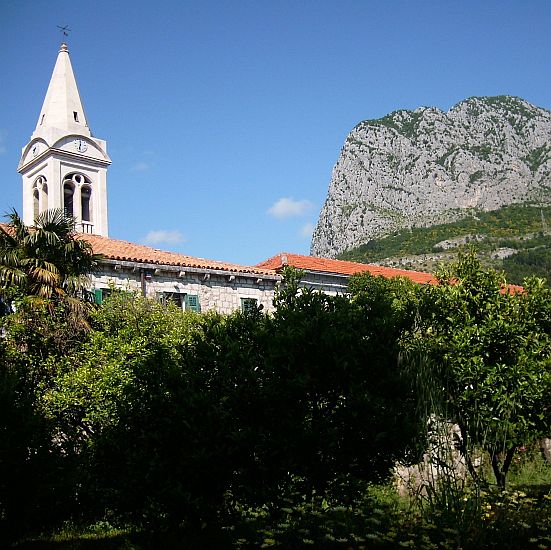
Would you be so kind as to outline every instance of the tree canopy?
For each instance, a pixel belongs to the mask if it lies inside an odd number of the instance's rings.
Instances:
[[[437,274],[439,284],[424,289],[418,326],[408,339],[404,339],[405,346],[416,359],[414,365],[419,381],[418,396],[429,396],[430,405],[426,412],[438,414],[459,425],[462,435],[463,452],[467,455],[476,448],[485,449],[489,454],[497,483],[502,487],[516,449],[551,433],[551,291],[544,286],[544,281],[535,278],[526,280],[524,289],[510,289],[501,273],[482,267],[475,254],[460,255],[458,261]],[[476,476],[471,463],[471,473]]]

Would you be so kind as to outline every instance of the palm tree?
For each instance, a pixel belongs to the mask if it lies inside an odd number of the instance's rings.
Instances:
[[[86,301],[90,293],[87,289],[87,276],[97,268],[99,256],[94,255],[90,244],[84,240],[75,238],[74,228],[75,220],[65,215],[62,209],[52,209],[42,213],[36,218],[34,227],[27,227],[14,209],[7,217],[9,221],[7,228],[0,226],[0,291],[15,288],[24,295],[30,297],[39,303],[47,302],[51,305],[61,301],[72,307]]]

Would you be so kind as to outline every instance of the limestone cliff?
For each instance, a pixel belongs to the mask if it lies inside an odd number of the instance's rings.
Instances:
[[[312,238],[311,254],[331,257],[368,241],[408,227],[426,226],[456,220],[480,211],[494,210],[513,203],[551,204],[551,112],[533,105],[522,99],[508,96],[474,97],[460,102],[447,112],[431,107],[422,107],[413,111],[399,110],[380,119],[363,121],[352,130],[347,138],[333,172],[327,197]]]

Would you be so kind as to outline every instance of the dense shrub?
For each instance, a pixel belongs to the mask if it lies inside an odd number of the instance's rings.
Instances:
[[[53,382],[60,358],[77,344],[79,335],[77,330],[67,321],[62,303],[51,312],[30,304],[26,299],[14,294],[13,298],[17,306],[17,312],[0,318],[0,543],[19,534],[48,527],[64,518],[67,508],[71,508],[74,483],[69,465],[56,440],[54,424],[47,419],[40,407],[40,396],[43,389]]]
[[[299,289],[292,277],[276,299],[276,313],[268,316],[257,310],[228,316],[188,314],[132,295],[116,293],[92,318],[92,330],[83,345],[57,369],[55,378],[42,395],[42,408],[57,427],[56,437],[65,452],[79,463],[78,508],[85,517],[100,517],[107,510],[138,523],[159,522],[173,526],[188,522],[199,525],[239,503],[276,505],[292,493],[309,494],[331,489],[339,499],[347,498],[347,480],[379,480],[387,477],[394,460],[411,457],[417,433],[409,390],[398,370],[396,336],[400,328],[393,322],[384,327],[385,307],[376,312],[371,303]],[[364,285],[381,284],[374,279]]]

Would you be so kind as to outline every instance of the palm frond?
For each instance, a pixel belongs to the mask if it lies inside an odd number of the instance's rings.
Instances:
[[[14,208],[12,211],[6,215],[7,219],[9,220],[8,224],[10,231],[13,235],[16,242],[20,242],[24,240],[26,236],[30,233],[29,228],[24,224],[22,219]]]
[[[35,228],[38,230],[43,230],[55,233],[59,235],[65,235],[73,233],[75,227],[76,219],[72,216],[67,215],[63,209],[57,208],[46,210],[38,215],[35,219]]]
[[[8,288],[16,286],[21,287],[25,285],[27,278],[26,273],[17,267],[12,267],[7,265],[3,265],[0,260],[0,288]]]
[[[87,296],[85,275],[94,271],[98,265],[98,256],[94,255],[90,243],[83,239],[75,238],[74,230],[75,224],[74,218],[66,216],[62,209],[51,209],[41,213],[35,220],[35,227],[28,228],[14,209],[7,216],[9,223],[7,228],[0,228],[0,287],[17,286],[24,294],[36,296],[39,301],[49,300],[48,307],[52,312],[56,302],[64,301],[69,296],[76,300],[81,300]]]

